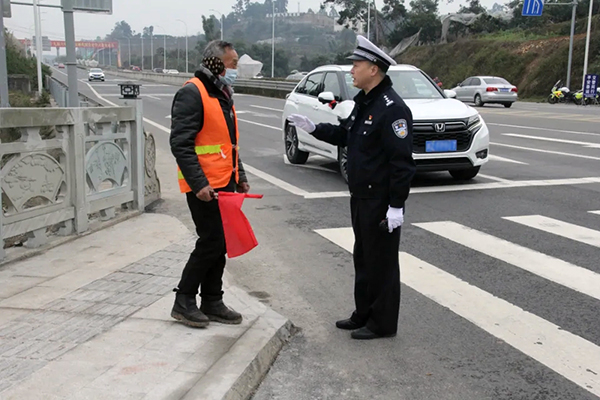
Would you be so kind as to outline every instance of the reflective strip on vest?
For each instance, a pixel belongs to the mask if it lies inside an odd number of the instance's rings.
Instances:
[[[195,147],[195,151],[197,155],[216,154],[220,153],[221,151],[222,145],[206,145],[204,146],[197,146]]]
[[[183,175],[182,171],[178,170],[178,179],[183,180],[181,179],[185,179]]]

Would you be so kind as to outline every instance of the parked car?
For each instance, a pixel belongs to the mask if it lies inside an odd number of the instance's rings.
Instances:
[[[449,90],[443,91],[424,72],[413,66],[407,65],[391,66],[388,74],[393,82],[395,89],[405,101],[411,110],[414,121],[413,155],[419,171],[448,171],[456,180],[467,180],[475,177],[482,166],[488,161],[489,143],[489,131],[483,119],[475,109],[453,98],[456,94]],[[347,181],[346,168],[346,149],[336,147],[321,141],[291,124],[287,119],[289,115],[295,113],[305,115],[316,123],[326,122],[337,124],[340,120],[348,117],[354,106],[353,98],[358,93],[358,89],[354,87],[349,65],[340,66],[332,65],[317,68],[309,73],[287,97],[283,113],[282,124],[286,158],[293,164],[304,164],[311,153],[338,161],[342,175]],[[336,103],[335,108],[331,108],[332,102]]]
[[[104,82],[105,80],[105,75],[101,68],[92,68],[89,70],[88,77],[88,81],[92,81],[99,80]]]
[[[466,102],[473,102],[476,106],[481,107],[488,103],[503,104],[506,108],[510,108],[514,102],[518,101],[518,91],[517,87],[511,84],[505,79],[500,77],[484,76],[476,76],[468,78],[453,89],[457,94],[457,99]]]
[[[59,69],[64,69],[65,67],[66,66],[62,63],[59,63],[58,66]]]

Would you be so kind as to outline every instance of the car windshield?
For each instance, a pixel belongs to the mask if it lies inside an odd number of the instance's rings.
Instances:
[[[488,84],[500,84],[509,85],[510,83],[504,79],[502,78],[484,78],[484,81]]]
[[[98,73],[103,71],[100,69],[90,69],[90,72],[94,73]]]
[[[394,88],[403,99],[439,99],[444,98],[443,96],[434,84],[420,71],[388,71],[388,75],[392,80]],[[353,84],[353,80],[351,75],[349,72],[345,74],[345,79],[349,94],[353,97],[357,95],[360,91]]]

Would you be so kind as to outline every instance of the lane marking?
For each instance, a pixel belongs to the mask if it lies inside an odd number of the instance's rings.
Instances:
[[[491,123],[486,122],[486,125],[491,126],[496,126],[514,128],[532,130],[536,130],[552,132],[566,133],[583,135],[600,136],[600,134],[596,133],[585,132],[575,131],[570,131],[554,129],[543,128],[526,126],[512,125],[507,124]]]
[[[589,211],[589,213],[600,215],[600,210],[596,210],[598,211]]]
[[[264,124],[256,122],[238,118],[238,121],[242,122],[259,126],[275,130],[283,132],[282,129],[283,128],[279,128]],[[239,111],[238,114],[240,113]]]
[[[413,225],[444,238],[481,253],[505,262],[516,267],[594,298],[600,301],[600,274],[539,252],[470,228],[457,223],[444,221],[445,222],[417,223]]]
[[[505,162],[509,163],[513,163],[523,165],[529,165],[529,164],[524,162],[513,160],[508,158],[502,157],[495,155],[491,155],[490,153],[489,158],[491,160]]]
[[[267,107],[262,106],[250,105],[250,107],[261,109],[274,111],[279,112],[283,112],[283,110],[282,109],[278,109]]]
[[[600,347],[540,317],[491,294],[407,253],[400,253],[403,283],[456,314],[563,376],[596,396],[600,395]],[[354,238],[351,228],[319,230],[315,232],[352,254]]]
[[[319,165],[303,164],[292,164],[288,159],[286,155],[283,155],[283,158],[284,164],[300,168],[309,169],[337,174],[340,171],[329,169]]]
[[[525,226],[526,226],[569,239],[596,247],[600,247],[600,232],[592,229],[539,215],[530,215],[526,216],[504,217],[502,218]],[[600,292],[600,280],[596,287],[596,291]]]
[[[579,145],[590,148],[600,148],[600,143],[596,143],[577,141],[562,139],[551,138],[535,136],[526,135],[511,133],[503,133],[502,135],[506,136],[526,139],[531,140],[535,140],[552,142],[568,144]]]
[[[513,182],[513,181],[506,179],[498,177],[488,175],[479,173],[478,176],[483,178],[499,182]]]
[[[577,154],[567,153],[555,151],[539,149],[532,148],[512,145],[494,142],[491,142],[492,145],[516,149],[542,153],[559,155],[573,157],[600,161],[600,157],[596,157]]]
[[[297,187],[279,179],[265,172],[259,170],[245,163],[243,163],[245,171],[254,175],[282,189],[292,194],[299,196],[304,196],[309,193],[303,190]]]
[[[440,193],[479,190],[489,190],[528,187],[535,187],[558,186],[587,184],[600,183],[600,177],[589,177],[587,178],[555,179],[551,180],[530,180],[486,183],[468,184],[437,187],[412,187],[409,194]],[[327,198],[346,197],[350,196],[349,192],[344,191],[342,192],[317,192],[309,193],[303,197],[307,199],[316,199]]]
[[[149,94],[145,95],[145,97],[146,97],[157,100],[161,101],[162,100],[158,97],[153,96],[155,95],[147,95]]]
[[[164,118],[168,119],[171,119],[171,115],[168,115]]]

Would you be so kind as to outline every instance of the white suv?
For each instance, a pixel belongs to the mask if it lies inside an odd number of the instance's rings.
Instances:
[[[488,161],[489,151],[489,131],[483,119],[475,109],[455,99],[456,93],[448,90],[442,91],[424,72],[413,66],[405,65],[390,66],[388,73],[393,83],[394,88],[410,108],[413,115],[413,155],[418,171],[448,171],[456,180],[466,180],[474,178],[478,173],[482,165]],[[353,86],[350,65],[344,66],[322,66],[310,72],[288,96],[283,112],[282,124],[286,155],[289,161],[294,164],[302,164],[306,162],[310,153],[319,155],[338,161],[342,175],[347,181],[346,168],[346,150],[318,140],[309,134],[297,128],[287,120],[288,116],[294,113],[305,115],[316,123],[339,123],[339,118],[347,118],[354,105],[352,100],[359,90]],[[328,103],[335,99],[338,103],[333,110]]]
[[[101,68],[92,68],[89,70],[88,77],[88,81],[92,81],[99,80],[104,82],[105,80],[105,75]]]

